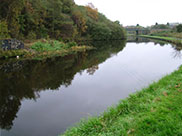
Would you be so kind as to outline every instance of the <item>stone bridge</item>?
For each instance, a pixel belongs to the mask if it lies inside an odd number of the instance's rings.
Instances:
[[[142,28],[134,27],[132,28],[125,28],[125,30],[126,30],[128,34],[141,35],[146,35],[150,33],[150,30],[145,28]]]

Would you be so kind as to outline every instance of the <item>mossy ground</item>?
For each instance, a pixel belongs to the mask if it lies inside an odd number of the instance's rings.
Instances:
[[[134,94],[130,95],[130,97],[126,99],[121,101],[116,107],[112,107],[102,115],[98,117],[93,117],[85,121],[81,121],[77,126],[70,129],[65,132],[62,136],[181,136],[182,134],[182,67],[170,75],[168,75],[156,83],[151,84],[149,87],[142,90]]]

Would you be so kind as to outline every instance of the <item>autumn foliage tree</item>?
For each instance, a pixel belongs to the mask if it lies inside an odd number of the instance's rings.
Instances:
[[[1,38],[4,36],[3,38],[8,38],[8,37],[20,39],[30,39],[28,40],[45,38],[69,40],[78,39],[88,39],[97,40],[108,39],[106,40],[113,39],[123,38],[123,29],[120,25],[113,22],[107,19],[104,15],[100,14],[93,4],[89,3],[86,7],[82,6],[77,6],[73,0],[0,0],[0,32]],[[115,37],[111,36],[114,32]]]
[[[98,19],[98,15],[99,15],[97,7],[96,9],[95,6],[91,3],[90,3],[86,6],[87,10],[88,16],[95,20],[96,22]]]
[[[72,14],[72,18],[77,27],[79,32],[81,33],[79,34],[85,33],[87,28],[86,24],[86,20],[81,12],[77,10],[78,11],[74,11]]]

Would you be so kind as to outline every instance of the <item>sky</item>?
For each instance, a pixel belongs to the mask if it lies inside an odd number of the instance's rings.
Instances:
[[[182,14],[181,16],[182,10],[182,0],[75,0],[76,4],[81,5],[86,5],[89,3],[93,3],[94,6],[102,13],[108,18],[113,21],[119,20],[121,24],[125,25],[124,26],[140,24],[142,26],[148,26],[153,25],[157,22],[159,24],[167,24],[167,22],[171,23],[178,22],[182,22]]]

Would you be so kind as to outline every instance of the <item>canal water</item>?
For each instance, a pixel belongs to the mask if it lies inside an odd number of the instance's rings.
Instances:
[[[97,42],[93,44],[99,49],[87,52],[71,55],[61,58],[57,58],[40,61],[26,61],[20,60],[0,61],[0,119],[1,136],[57,136],[57,135],[65,132],[65,130],[79,122],[81,118],[86,118],[92,116],[96,116],[102,113],[109,106],[116,105],[120,100],[125,98],[139,90],[158,80],[167,74],[169,74],[175,70],[177,70],[182,63],[182,53],[179,47],[168,44],[156,42],[145,39],[131,39],[127,42],[123,41],[101,42]]]

